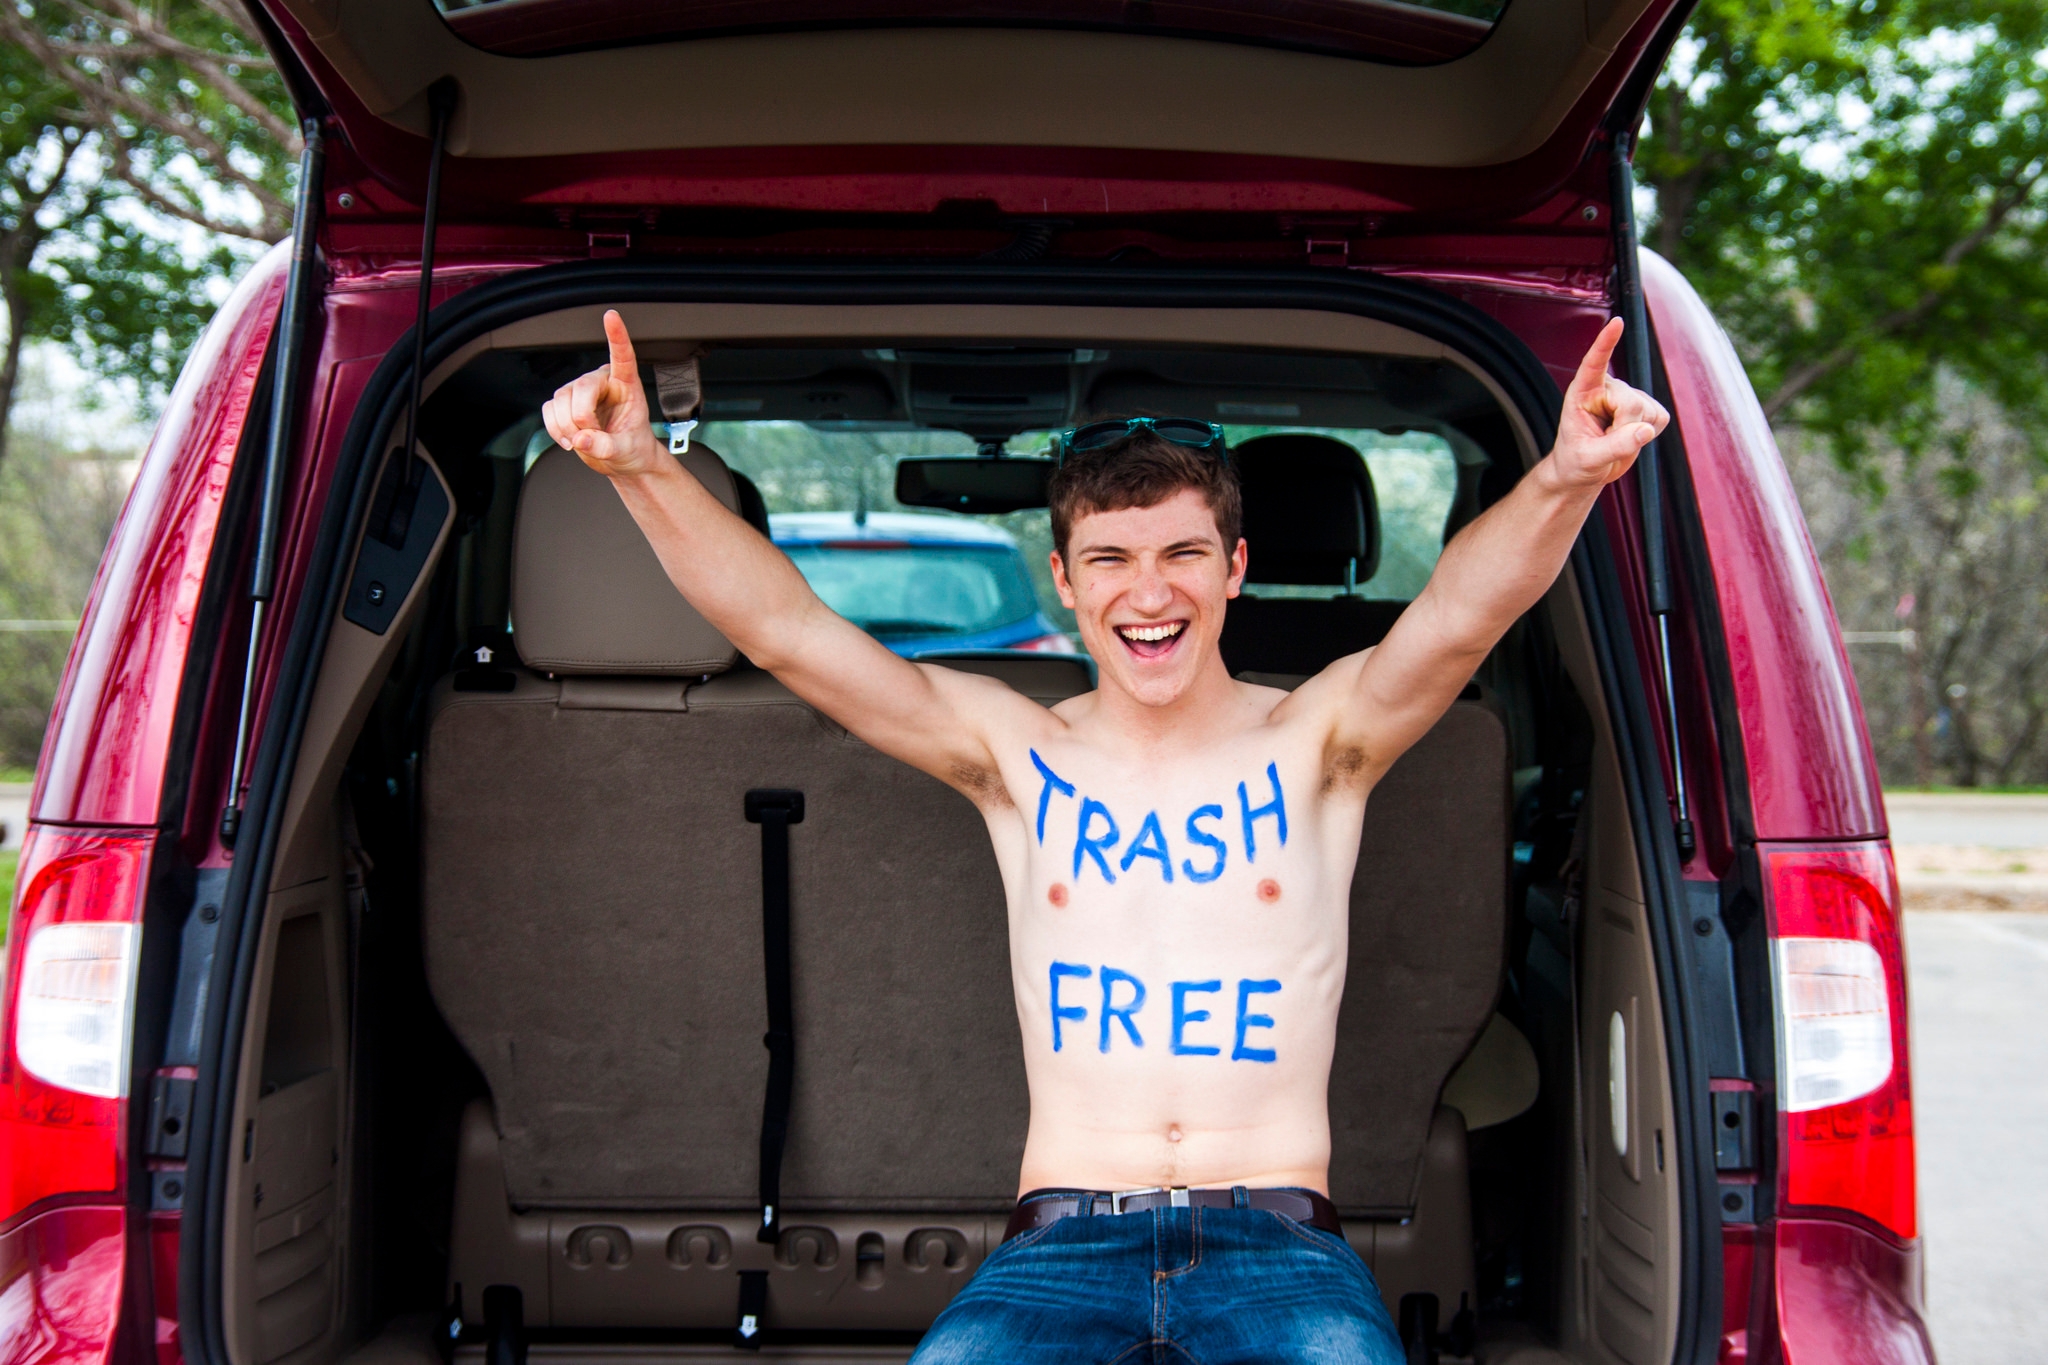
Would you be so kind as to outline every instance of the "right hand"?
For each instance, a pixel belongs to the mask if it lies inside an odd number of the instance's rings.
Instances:
[[[590,467],[611,477],[660,473],[674,464],[655,437],[634,351],[624,321],[616,310],[608,310],[602,319],[610,350],[610,362],[560,388],[541,410],[548,434],[563,448],[574,452]]]

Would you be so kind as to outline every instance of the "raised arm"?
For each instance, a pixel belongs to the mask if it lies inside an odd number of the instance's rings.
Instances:
[[[1377,647],[1332,669],[1356,668],[1352,685],[1337,697],[1339,744],[1364,750],[1370,772],[1382,772],[1446,711],[1501,636],[1553,584],[1602,488],[1628,471],[1640,451],[1668,424],[1668,414],[1654,399],[1606,373],[1624,324],[1613,318],[1599,333],[1565,395],[1555,446],[1506,497],[1461,531],[1445,549],[1426,587]]]
[[[1000,683],[953,670],[907,662],[825,606],[786,555],[725,506],[666,452],[653,433],[631,339],[617,311],[604,316],[611,363],[562,387],[542,410],[550,437],[611,480],[679,592],[751,660],[869,744],[939,778],[980,802],[999,790],[989,735],[1020,724],[1043,723],[1048,713]]]

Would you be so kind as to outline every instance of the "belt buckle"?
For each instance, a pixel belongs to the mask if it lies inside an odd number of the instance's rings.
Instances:
[[[1141,1189],[1112,1193],[1112,1210],[1118,1214],[1125,1213],[1125,1202],[1136,1197],[1163,1194],[1168,1195],[1170,1207],[1179,1208],[1190,1207],[1188,1187],[1148,1187]]]
[[[1111,1196],[1113,1213],[1120,1215],[1126,1212],[1125,1201],[1141,1196],[1154,1195],[1166,1192],[1165,1187],[1149,1187],[1140,1189],[1118,1192],[1113,1192]]]

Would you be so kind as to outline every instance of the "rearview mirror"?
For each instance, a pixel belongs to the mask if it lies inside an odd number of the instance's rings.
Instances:
[[[1037,458],[905,458],[896,465],[895,496],[898,504],[980,514],[1004,513],[1047,506],[1049,481],[1056,462]]]

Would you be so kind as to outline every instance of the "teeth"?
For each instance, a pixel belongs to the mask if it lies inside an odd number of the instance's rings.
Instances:
[[[1177,636],[1184,628],[1184,623],[1176,622],[1152,626],[1134,626],[1118,628],[1121,635],[1128,640],[1139,642],[1156,642]]]

